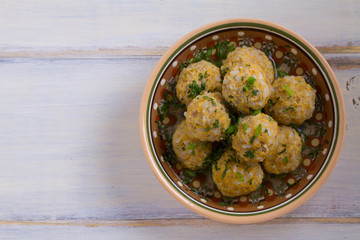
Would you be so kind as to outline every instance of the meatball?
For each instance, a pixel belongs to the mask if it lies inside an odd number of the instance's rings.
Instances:
[[[195,139],[203,141],[218,141],[223,139],[225,132],[230,125],[231,121],[223,103],[222,97],[220,93],[216,92],[217,93],[207,93],[197,96],[189,105],[186,113],[185,114],[186,119],[187,133],[189,137]]]
[[[194,140],[188,137],[186,133],[186,127],[185,120],[184,120],[178,124],[175,130],[173,135],[172,142],[173,149],[177,158],[182,165],[186,168],[193,170],[200,168],[204,163],[205,159],[208,157],[211,152],[212,144],[207,142],[202,142],[198,140]]]
[[[222,90],[222,94],[226,101],[228,102],[239,111],[243,113],[243,114],[247,114],[251,112],[251,109],[256,110],[264,107],[270,97],[271,91],[271,84],[265,79],[265,75],[263,71],[259,66],[255,65],[246,65],[236,64],[232,69],[228,71],[224,78],[223,83]]]
[[[258,49],[254,47],[250,47],[245,46],[241,47],[237,47],[233,52],[229,53],[226,60],[224,60],[223,65],[221,68],[222,72],[229,70],[234,66],[239,63],[243,65],[253,65],[253,64],[258,66],[262,69],[265,74],[265,79],[269,81],[271,84],[274,80],[274,68],[272,63],[269,59],[265,54],[265,53]]]
[[[179,101],[187,105],[199,94],[205,91],[216,92],[221,92],[221,80],[220,69],[214,65],[206,61],[202,60],[202,61],[195,63],[190,64],[189,66],[182,70],[179,76],[176,87],[176,94]]]
[[[232,145],[233,149],[235,149],[239,156],[243,161],[258,162],[262,162],[266,158],[275,150],[276,146],[276,136],[278,133],[278,124],[270,116],[260,113],[256,115],[250,115],[243,118],[239,121],[238,130],[236,134],[232,138]]]
[[[257,189],[261,183],[263,178],[264,174],[261,167],[259,163],[247,162],[240,162],[234,150],[228,148],[220,158],[212,167],[212,178],[217,187],[222,194],[227,197],[235,197],[247,194]]]
[[[311,87],[305,80],[302,76],[286,76],[283,78],[279,78],[275,80],[272,87],[272,91],[270,99],[266,107],[265,106],[266,113],[271,115],[278,123],[286,125],[293,124],[301,124],[307,119],[311,117],[315,108],[315,102],[316,90]]]
[[[263,161],[263,165],[266,171],[273,174],[277,174],[288,173],[293,171],[298,168],[302,160],[301,149],[302,151],[302,143],[301,138],[297,132],[293,128],[286,126],[279,126],[279,132],[277,136],[277,147],[275,152],[270,156]]]

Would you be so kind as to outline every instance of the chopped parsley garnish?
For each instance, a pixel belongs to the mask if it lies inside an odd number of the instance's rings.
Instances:
[[[209,73],[208,75],[207,71],[205,71],[204,78],[205,78],[209,77]]]
[[[245,132],[247,128],[247,124],[245,123],[244,123],[242,128],[244,132]]]
[[[218,170],[216,171],[220,170],[220,167],[219,169],[217,164],[219,163],[216,161],[214,167],[215,165],[215,170]]]
[[[228,98],[233,98],[233,96],[232,95],[228,95]]]
[[[258,137],[261,132],[262,128],[262,126],[263,125],[259,124],[256,129],[255,132],[255,137]]]
[[[222,72],[222,76],[225,76],[229,70],[229,68],[225,68]]]
[[[252,76],[251,75],[248,79],[246,84],[243,88],[243,92],[249,91],[249,89],[253,86],[256,81],[256,79]]]
[[[209,100],[214,104],[212,105],[216,106],[216,104],[213,98],[207,97],[209,96],[203,96],[208,100]]]
[[[214,124],[213,124],[215,128],[217,128],[221,125],[219,125],[219,120],[216,120]]]
[[[234,132],[235,131],[235,127],[236,126],[232,125],[226,130],[225,134],[230,134]]]
[[[259,109],[255,110],[252,114],[253,116],[254,114],[254,116],[259,114],[260,113],[262,109]]]
[[[195,171],[192,171],[188,169],[185,169],[184,172],[185,175],[189,177],[193,178],[197,175]]]
[[[224,179],[225,176],[227,171],[228,171],[228,165],[229,161],[226,161],[225,166],[225,168],[222,174],[222,176],[221,180]]]
[[[253,181],[251,178],[249,184],[252,185],[252,181]]]
[[[291,89],[291,88],[286,85],[283,85],[283,86],[285,90],[289,95],[289,96],[293,97],[291,96],[294,96],[294,94]]]
[[[242,82],[244,80],[244,76],[242,76],[241,78]]]
[[[271,116],[269,116],[269,121],[271,122],[272,121],[276,121],[274,120],[273,120]]]
[[[238,173],[236,174],[238,178],[241,182],[244,182],[244,178],[243,174],[239,173],[241,172],[236,172]]]
[[[189,98],[194,98],[198,95],[204,90],[205,90],[205,82],[202,82],[200,87],[194,79],[190,85],[189,83],[189,89],[187,90],[187,94]]]
[[[283,112],[287,112],[289,110],[295,111],[296,110],[292,107],[289,107],[282,111]]]
[[[183,150],[185,150],[185,147],[180,148]]]
[[[265,129],[265,133],[268,133],[268,129]]]
[[[254,151],[248,150],[248,152],[247,150],[243,156],[245,157],[249,157],[247,158],[253,159],[254,157]]]
[[[252,66],[250,64],[246,64],[246,66]]]
[[[260,91],[258,90],[252,90],[252,92],[253,96],[257,96],[257,93]]]
[[[256,137],[258,137],[261,132],[262,128],[262,126],[263,125],[259,124],[256,129],[255,132],[254,137],[253,135],[250,141],[250,144],[254,144],[253,143]]]
[[[284,159],[285,160],[285,164],[288,164],[288,157],[286,155]]]
[[[268,102],[268,103],[270,107],[275,105],[277,102],[272,100],[271,98]]]
[[[227,202],[226,202],[219,202],[218,204],[222,206],[226,206],[231,204]]]
[[[278,70],[277,73],[278,73],[278,77],[282,78],[286,76],[288,74],[286,72]]]
[[[210,126],[207,126],[205,130],[207,133],[210,129]]]
[[[194,149],[198,146],[197,145],[196,143],[191,143],[193,144],[189,144],[187,147],[187,149],[193,150]]]
[[[281,151],[277,153],[280,154],[281,154],[285,152],[286,150],[286,148],[285,148]]]

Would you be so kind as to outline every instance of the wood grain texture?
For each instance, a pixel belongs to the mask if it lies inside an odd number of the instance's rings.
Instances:
[[[23,0],[19,1],[0,1],[0,48],[2,52],[45,50],[60,51],[68,49],[77,50],[117,49],[121,48],[134,49],[141,48],[152,49],[160,47],[168,47],[185,34],[201,26],[218,20],[232,18],[257,18],[270,21],[287,27],[309,40],[313,44],[317,46],[360,46],[360,30],[358,26],[360,19],[360,2],[352,0],[339,0],[330,2],[325,0],[313,1],[289,2],[284,0],[264,1],[257,0],[251,1],[192,1],[188,0],[180,1],[139,1],[125,0],[121,1],[81,0],[76,1],[68,0],[45,1],[41,0],[30,1]]]
[[[102,225],[81,225],[77,224],[71,225],[62,224],[54,225],[46,224],[28,225],[18,224],[0,225],[0,237],[3,239],[49,239],[49,235],[53,239],[85,239],[89,240],[94,239],[214,239],[214,236],[218,236],[222,239],[267,239],[271,240],[288,239],[300,240],[307,239],[323,239],[327,240],[336,239],[357,239],[360,232],[358,221],[344,223],[333,221],[314,221],[310,220],[275,220],[265,223],[249,225],[233,225],[221,223],[210,220],[142,221],[132,221],[113,223],[105,223]]]
[[[0,147],[2,167],[0,171],[0,186],[2,190],[0,194],[0,220],[20,220],[113,219],[132,219],[199,218],[200,216],[185,208],[168,194],[155,179],[146,162],[140,143],[138,128],[138,108],[143,89],[148,77],[158,58],[149,58],[111,59],[3,59],[0,65],[0,75],[5,83],[0,89],[1,102],[0,115],[0,131],[2,135]],[[360,135],[360,112],[352,102],[353,95],[359,94],[359,86],[355,85],[353,91],[346,91],[346,84],[354,75],[359,80],[359,68],[335,71],[343,90],[347,109],[348,129],[345,145],[337,166],[329,179],[317,194],[303,206],[283,217],[286,218],[313,217],[360,217],[358,173],[360,169],[360,164],[356,156],[358,152],[357,140]]]

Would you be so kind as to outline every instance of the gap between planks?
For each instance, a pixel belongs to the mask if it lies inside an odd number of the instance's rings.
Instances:
[[[210,224],[224,224],[208,219],[158,219],[156,220],[89,220],[69,220],[47,221],[0,221],[0,225],[13,225],[36,226],[73,226],[96,227],[147,227],[180,225],[189,226],[207,226]],[[360,218],[285,218],[283,219],[277,219],[257,224],[265,224],[269,225],[282,224],[305,223],[337,224],[360,224]]]
[[[20,58],[24,57],[35,58],[54,58],[58,57],[63,58],[71,57],[75,58],[92,57],[119,57],[126,56],[124,57],[135,56],[161,56],[170,47],[143,48],[132,47],[116,48],[107,48],[97,47],[89,49],[85,49],[61,48],[15,48],[11,49],[5,48],[0,48],[0,58]],[[337,54],[356,53],[360,53],[360,46],[339,46],[335,45],[330,47],[328,46],[315,46],[322,54]]]

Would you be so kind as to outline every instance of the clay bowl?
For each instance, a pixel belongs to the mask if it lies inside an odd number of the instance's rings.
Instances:
[[[251,223],[263,221],[278,217],[297,208],[315,194],[327,179],[332,171],[338,159],[343,144],[345,129],[345,109],[342,94],[337,80],[329,65],[320,53],[307,41],[297,34],[281,26],[261,20],[247,19],[231,19],[212,23],[197,29],[183,37],[172,46],[160,59],[149,78],[143,94],[140,112],[140,131],[143,148],[150,167],[164,188],[183,204],[195,212],[209,218],[230,223]],[[264,181],[263,186],[253,193],[233,199],[223,199],[216,187],[207,193],[204,189],[208,179],[202,174],[197,174],[185,179],[181,165],[175,161],[169,161],[168,146],[164,137],[164,132],[169,131],[176,125],[179,117],[171,113],[164,115],[164,103],[176,96],[173,88],[182,63],[192,58],[202,49],[211,49],[210,60],[216,60],[215,43],[227,40],[234,46],[253,46],[264,51],[271,56],[277,68],[291,75],[303,75],[308,83],[312,84],[317,90],[316,108],[311,119],[301,126],[307,136],[304,142],[303,161],[300,167],[292,173],[274,177],[276,184]]]

